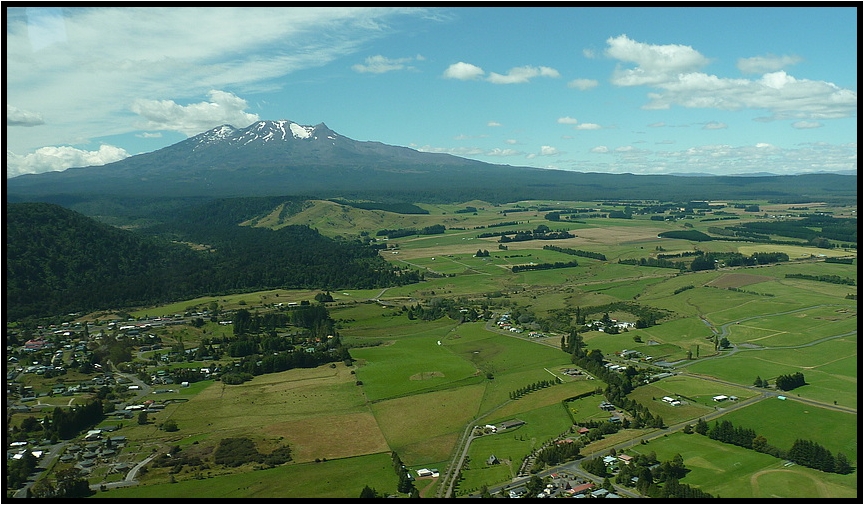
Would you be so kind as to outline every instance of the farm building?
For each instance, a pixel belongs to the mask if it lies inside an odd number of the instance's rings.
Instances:
[[[506,421],[499,424],[498,427],[500,429],[508,429],[517,427],[525,424],[525,421],[517,419]]]
[[[590,489],[596,485],[592,482],[586,482],[588,483],[581,484],[570,489],[569,492],[573,493],[574,494],[580,493],[589,489]]]
[[[718,396],[714,396],[713,399],[714,401],[719,402],[727,400],[729,398],[725,395],[716,395]]]
[[[486,461],[487,465],[492,465],[499,464],[500,462],[497,457],[494,454],[489,456]]]
[[[434,474],[431,470],[424,468],[417,470],[417,473],[418,477],[426,477],[431,476]]]

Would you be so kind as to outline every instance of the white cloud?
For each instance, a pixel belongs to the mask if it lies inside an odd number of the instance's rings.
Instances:
[[[799,56],[789,55],[777,56],[770,54],[765,56],[760,56],[748,58],[742,58],[738,60],[737,65],[738,69],[743,73],[748,74],[758,74],[777,71],[789,66],[796,64],[802,60]]]
[[[495,84],[508,84],[525,83],[538,76],[555,78],[560,77],[559,72],[553,68],[541,66],[539,67],[524,66],[511,68],[506,75],[499,74],[491,71],[487,80]]]
[[[828,82],[794,78],[783,71],[767,73],[757,80],[719,77],[695,71],[708,63],[707,59],[689,46],[673,45],[652,45],[633,41],[623,35],[608,39],[607,55],[624,62],[637,63],[635,68],[616,68],[612,77],[613,84],[620,86],[652,86],[662,91],[647,94],[650,100],[643,109],[669,109],[673,104],[689,108],[714,108],[723,110],[766,109],[772,112],[772,116],[763,120],[793,119],[821,119],[849,117],[856,115],[858,103],[857,94],[854,90],[844,89]]]
[[[365,64],[355,64],[350,68],[359,73],[385,73],[391,71],[407,69],[411,69],[414,67],[406,66],[406,64],[411,62],[415,59],[410,57],[394,59],[387,58],[381,55],[377,55],[365,58]],[[423,60],[422,56],[418,55],[418,60]]]
[[[515,156],[520,156],[526,153],[521,151],[513,149],[506,149],[494,148],[484,154],[487,156],[496,156],[500,157]]]
[[[434,147],[427,145],[415,148],[419,151],[433,153],[444,153],[459,156],[476,156],[485,154],[487,152],[482,149],[475,147],[460,147],[454,148],[438,147]]]
[[[513,145],[518,144],[518,141],[514,139],[508,139],[504,141],[506,142],[504,143],[510,144],[508,145]]]
[[[725,129],[729,126],[728,125],[722,122],[710,122],[708,123],[704,124],[703,129],[708,130]]]
[[[580,130],[595,130],[603,128],[598,124],[592,123],[581,123],[583,124],[576,125],[573,129]]]
[[[803,121],[798,121],[792,124],[792,127],[798,129],[808,129],[819,128],[823,126],[823,124],[819,122],[815,121],[805,121],[801,120]]]
[[[25,174],[34,174],[52,171],[61,171],[71,167],[97,166],[121,160],[129,156],[124,149],[109,145],[102,144],[97,151],[86,151],[67,146],[50,146],[37,149],[34,153],[23,155],[18,155],[10,151],[6,152],[7,168],[7,178]]]
[[[544,146],[546,145],[542,146],[539,155],[542,156],[558,156],[558,155],[562,154],[557,148],[550,146]]]
[[[472,64],[463,62],[459,62],[449,66],[443,73],[443,77],[451,79],[466,80],[474,80],[482,77],[485,73],[481,68]]]
[[[582,51],[584,57],[591,59],[595,58],[596,54],[594,50],[589,48],[587,48]]]
[[[577,124],[578,122],[577,120],[568,116],[564,116],[566,117],[561,117],[557,119],[557,123],[560,124]]]
[[[502,126],[502,124],[494,121],[489,121],[487,124],[487,126],[492,127],[498,127]]]
[[[663,83],[673,79],[679,73],[691,72],[707,64],[709,60],[689,46],[671,44],[667,45],[652,45],[631,40],[625,35],[607,39],[608,47],[605,52],[609,56],[618,60],[636,64],[636,68],[628,69],[617,68],[613,74],[612,83],[620,86],[651,85]]]
[[[159,132],[144,132],[140,134],[136,134],[136,137],[143,138],[161,138],[163,133]]]
[[[597,146],[591,149],[590,152],[595,153],[599,153],[604,154],[609,152],[608,146],[604,146],[600,145],[602,146]]]
[[[247,101],[231,93],[212,89],[208,94],[210,101],[196,103],[185,106],[179,105],[172,100],[150,100],[138,99],[133,102],[131,110],[147,120],[142,128],[154,130],[171,130],[180,132],[190,136],[200,133],[214,127],[227,124],[240,128],[246,127],[259,119],[258,115],[245,112]]]
[[[18,109],[17,107],[7,104],[6,109],[6,126],[22,126],[27,127],[43,125],[44,121],[41,114],[25,110]]]
[[[56,26],[63,26],[63,39],[35,46],[28,17],[37,9],[27,9],[27,16],[9,16],[4,39],[6,101],[23,110],[39,111],[48,122],[41,128],[17,128],[7,135],[8,147],[16,152],[29,152],[45,145],[77,144],[95,138],[135,132],[129,107],[135,98],[171,98],[175,100],[193,100],[213,89],[229,89],[241,95],[267,90],[278,90],[284,81],[278,79],[299,70],[322,66],[369,46],[367,42],[393,33],[388,25],[396,18],[424,16],[428,9],[334,6],[252,9],[247,6],[221,7],[121,7],[57,9]]]
[[[584,91],[595,87],[599,84],[597,80],[589,79],[575,79],[568,82],[567,87],[579,89]]]

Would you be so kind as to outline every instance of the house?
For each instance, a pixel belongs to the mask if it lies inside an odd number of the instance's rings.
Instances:
[[[605,495],[609,493],[609,491],[604,488],[602,488],[594,491],[589,494],[594,498],[600,498],[605,496]]]
[[[713,400],[717,402],[721,402],[726,400],[729,398],[725,395],[718,395],[713,397]]]
[[[604,401],[599,404],[599,408],[603,410],[610,411],[615,410],[615,406],[607,401]]]
[[[614,456],[605,456],[603,459],[603,463],[607,466],[614,464],[616,461],[616,457]]]
[[[519,487],[513,489],[509,491],[509,497],[513,499],[521,498],[527,491],[528,490],[524,487]]]
[[[500,462],[497,457],[493,454],[494,455],[490,455],[488,459],[487,457],[486,464],[488,465],[492,465],[499,464]]]
[[[587,490],[590,489],[596,485],[592,482],[588,482],[574,487],[568,491],[574,494],[577,494]]]
[[[580,435],[584,435],[590,432],[590,430],[589,429],[585,427],[582,427],[578,429],[577,433]]]
[[[433,473],[431,470],[424,468],[417,470],[417,473],[418,477],[428,477],[433,475]]]
[[[629,465],[630,463],[633,459],[633,457],[625,454],[618,454],[618,459],[626,465]]]

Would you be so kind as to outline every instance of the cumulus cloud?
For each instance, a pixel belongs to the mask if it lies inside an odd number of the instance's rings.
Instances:
[[[484,154],[487,156],[496,156],[500,157],[515,156],[520,156],[526,153],[515,149],[506,149],[494,148]]]
[[[482,77],[485,73],[484,69],[472,64],[463,62],[459,62],[449,66],[443,73],[443,77],[450,79],[467,80],[474,80]]]
[[[405,65],[416,59],[411,57],[405,58],[390,59],[381,55],[376,55],[365,58],[365,64],[355,64],[350,68],[359,73],[385,73],[391,71],[407,69],[413,69],[414,67]],[[418,55],[417,60],[425,59],[422,56]]]
[[[689,46],[675,45],[652,45],[634,41],[624,35],[608,39],[606,55],[624,62],[637,64],[634,68],[616,68],[612,77],[613,84],[620,86],[651,86],[661,91],[647,94],[650,100],[643,109],[669,109],[673,104],[689,108],[714,108],[723,110],[766,109],[773,114],[762,120],[795,119],[821,119],[851,117],[857,112],[857,94],[854,90],[844,89],[829,82],[795,78],[782,70],[764,74],[760,79],[725,78],[696,71],[709,60]],[[745,64],[745,68],[756,68],[757,64],[767,65],[763,59],[755,63]]]
[[[591,149],[590,152],[604,154],[609,152],[608,146],[604,146],[600,145],[602,146],[597,146]]]
[[[576,125],[573,129],[580,130],[595,130],[603,128],[598,124],[592,123],[581,123],[583,124]]]
[[[487,80],[495,84],[510,84],[525,83],[538,76],[555,78],[560,77],[559,72],[553,68],[542,66],[538,67],[526,66],[511,68],[506,75],[499,74],[491,71]]]
[[[45,124],[41,114],[25,110],[20,109],[11,105],[7,104],[6,109],[6,126],[19,126],[30,127]]]
[[[557,119],[557,123],[560,124],[577,124],[578,122],[577,120],[568,116],[564,116],[566,117],[561,117]]]
[[[612,78],[613,84],[620,86],[653,85],[663,83],[673,79],[679,73],[691,72],[705,65],[710,61],[690,46],[672,44],[666,45],[654,45],[638,42],[630,39],[625,35],[607,39],[608,47],[605,52],[608,56],[621,61],[636,64],[636,68],[624,69],[619,67],[615,71]]]
[[[358,53],[372,41],[393,34],[395,21],[428,16],[427,8],[345,6],[269,8],[264,16],[260,10],[242,6],[177,8],[173,6],[105,7],[83,9],[27,8],[26,15],[8,16],[4,40],[6,101],[23,110],[40,112],[47,122],[40,128],[10,128],[6,140],[13,152],[29,152],[47,145],[78,145],[93,138],[135,133],[128,109],[135,98],[195,101],[212,89],[229,89],[241,95],[278,90],[287,75],[303,69],[316,68]],[[33,25],[30,15],[55,9],[57,24]],[[38,40],[48,35],[68,36],[68,43]]]
[[[545,146],[541,146],[541,149],[539,153],[540,156],[557,156],[562,154],[558,149],[552,146],[548,146],[544,145]]]
[[[800,57],[793,55],[789,55],[777,56],[771,54],[764,56],[760,56],[748,58],[742,58],[738,60],[737,65],[738,69],[743,73],[748,74],[760,74],[770,72],[774,72],[795,64],[801,61]]]
[[[247,101],[231,93],[212,89],[208,94],[210,101],[196,103],[185,106],[180,105],[171,100],[150,100],[138,99],[133,102],[131,110],[147,120],[143,127],[148,129],[177,131],[191,136],[220,125],[229,124],[238,128],[243,128],[259,120],[258,115],[245,112]]]
[[[434,147],[427,145],[415,148],[419,151],[433,153],[444,153],[459,156],[476,156],[485,154],[486,151],[477,147],[458,147],[454,148],[442,147]]]
[[[567,87],[579,89],[584,91],[595,87],[599,84],[597,80],[589,79],[575,79],[568,82]]]
[[[725,129],[728,127],[726,123],[720,122],[709,122],[704,125],[702,129],[708,130]]]
[[[129,156],[124,149],[110,145],[102,144],[97,151],[80,150],[69,146],[50,146],[37,149],[34,153],[23,155],[18,155],[10,151],[6,152],[7,168],[7,178],[25,174],[33,174],[54,171],[61,171],[71,167],[97,166],[121,160]]]
[[[792,127],[798,129],[808,129],[819,128],[823,126],[823,124],[819,122],[815,121],[802,121],[804,120],[792,123]]]

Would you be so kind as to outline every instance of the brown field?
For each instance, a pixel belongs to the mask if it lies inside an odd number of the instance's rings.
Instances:
[[[735,288],[767,281],[774,280],[773,277],[755,275],[740,273],[727,273],[707,283],[707,285],[722,288],[735,287]]]
[[[384,452],[390,450],[372,413],[350,413],[352,414],[323,416],[310,419],[275,423],[262,427],[262,431],[269,436],[283,437],[292,449],[292,456],[295,462],[306,462],[321,458],[331,459]]]

